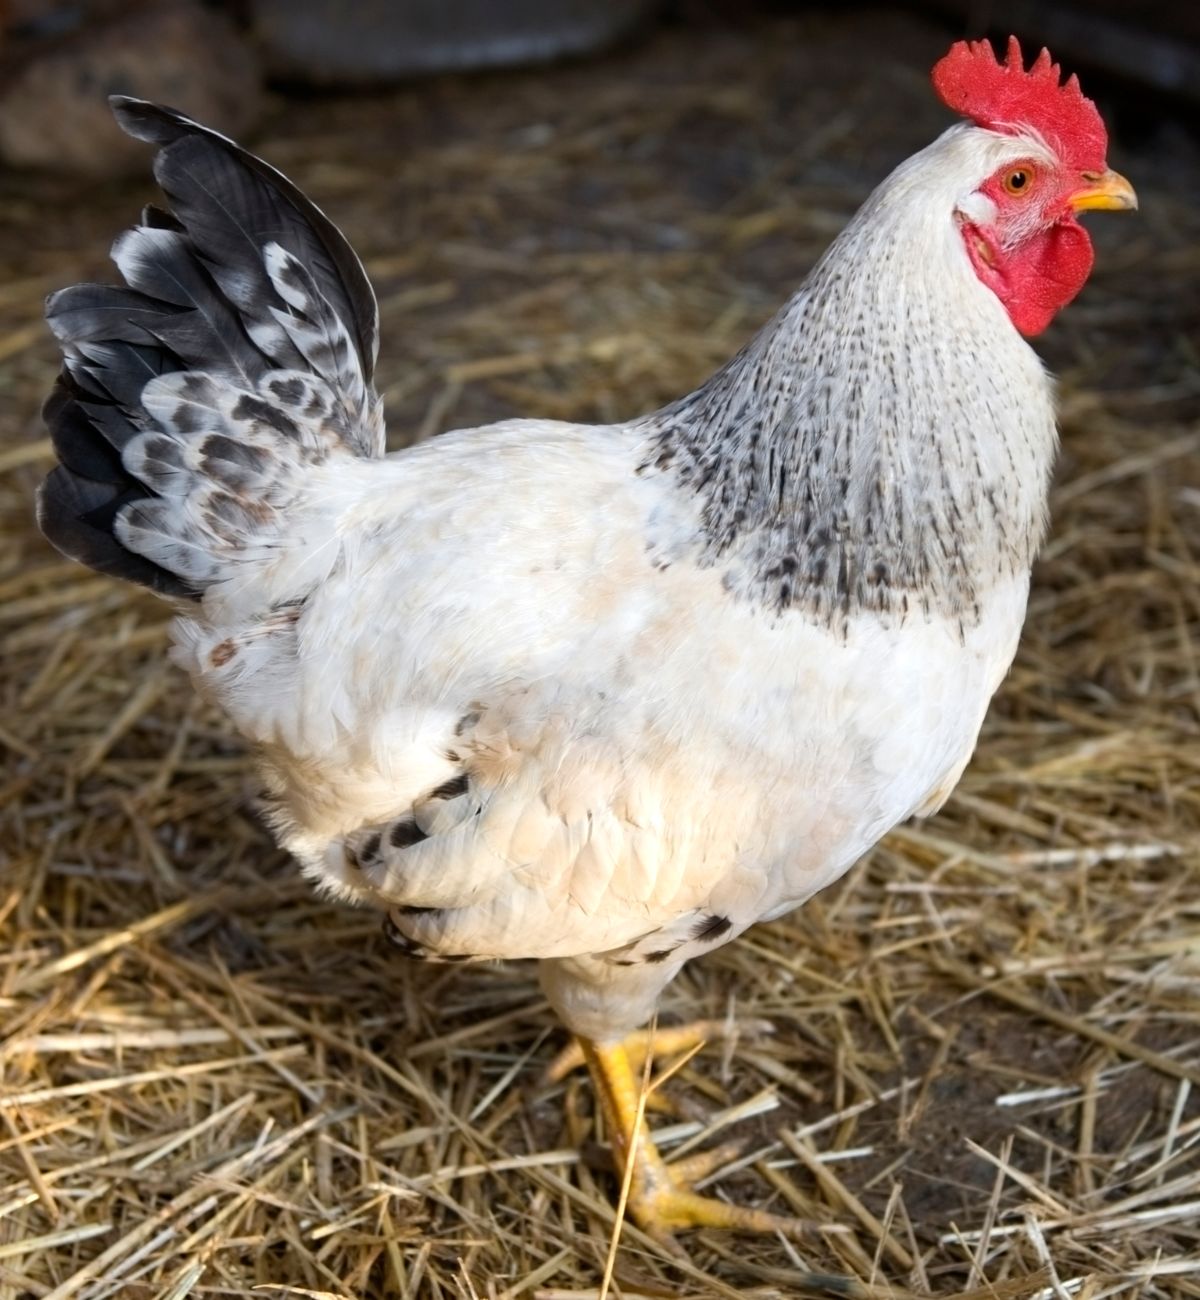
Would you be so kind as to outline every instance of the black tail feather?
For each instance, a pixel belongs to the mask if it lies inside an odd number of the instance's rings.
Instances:
[[[378,346],[378,313],[374,294],[360,262],[337,227],[283,174],[222,136],[171,109],[122,96],[113,96],[109,100],[121,128],[136,138],[163,146],[155,162],[155,177],[230,301],[251,318],[263,315],[261,253],[267,242],[278,242],[306,266],[320,290],[355,338],[366,381],[371,382]],[[218,165],[221,152],[239,164],[236,168]]]
[[[94,483],[58,466],[44,480],[39,496],[38,521],[42,532],[61,553],[100,573],[136,583],[165,596],[178,599],[197,599],[202,593],[165,569],[123,547],[113,534],[113,522],[120,508],[146,495],[134,489],[114,495],[111,485]]]
[[[248,458],[279,470],[272,486],[335,444],[359,456],[382,453],[382,424],[370,383],[378,341],[375,299],[358,259],[332,223],[285,177],[229,140],[167,108],[116,96],[109,102],[127,133],[160,146],[154,171],[173,208],[146,207],[139,225],[116,240],[112,255],[128,287],[80,284],[50,296],[46,317],[64,352],[64,369],[43,410],[60,462],[40,489],[38,522],[48,539],[65,554],[101,572],[128,579],[175,598],[196,597],[204,583],[225,574],[234,551],[254,549],[227,521],[268,515],[281,498],[210,510],[233,480],[228,442],[245,438]],[[259,490],[273,474],[258,473]]]

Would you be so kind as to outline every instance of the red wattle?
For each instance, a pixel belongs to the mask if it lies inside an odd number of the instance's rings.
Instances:
[[[1077,296],[1087,279],[1094,262],[1093,248],[1087,232],[1071,215],[1005,251],[990,248],[993,264],[980,278],[997,294],[1018,331],[1027,338],[1045,330],[1058,312]],[[977,257],[972,255],[978,273],[983,272]]]

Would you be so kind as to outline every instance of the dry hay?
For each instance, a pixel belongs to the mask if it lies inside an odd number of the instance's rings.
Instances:
[[[1169,125],[1131,137],[1113,155],[1143,195],[1139,218],[1100,220],[1096,279],[1044,344],[1063,381],[1065,432],[1052,539],[1037,574],[1026,637],[961,790],[937,820],[900,830],[820,901],[692,966],[670,991],[663,1014],[771,1022],[691,1061],[669,1085],[683,1115],[654,1120],[673,1150],[739,1135],[746,1151],[714,1181],[722,1194],[793,1209],[827,1226],[804,1245],[694,1235],[677,1262],[625,1226],[614,1296],[790,1296],[804,1267],[861,1279],[873,1293],[1075,1298],[1200,1295],[1200,874],[1198,357],[1200,160]],[[3,1103],[0,1113],[0,1300],[28,1297],[595,1297],[612,1226],[612,1180],[595,1157],[586,1083],[543,1086],[539,1073],[562,1040],[525,967],[412,969],[380,941],[378,918],[316,901],[257,825],[242,747],[164,663],[164,606],[57,560],[33,534],[29,492],[49,459],[36,412],[56,362],[37,315],[45,289],[102,271],[102,250],[146,192],[7,177],[0,184],[0,508],[6,541],[0,559]],[[690,387],[762,321],[884,169],[931,137],[944,121],[922,78],[944,34],[880,18],[671,33],[592,66],[419,87],[387,97],[280,106],[259,147],[317,195],[362,250],[380,291],[385,341],[381,370],[394,432],[411,437],[516,411],[588,419],[631,413]]]

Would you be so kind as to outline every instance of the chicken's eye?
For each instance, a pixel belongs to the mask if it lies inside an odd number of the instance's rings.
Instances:
[[[1028,192],[1031,188],[1032,174],[1028,168],[1015,168],[1006,174],[1003,181],[1005,190],[1011,195],[1019,196]]]

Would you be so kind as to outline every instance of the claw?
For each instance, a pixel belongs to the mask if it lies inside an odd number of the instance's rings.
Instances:
[[[673,1187],[661,1191],[652,1198],[630,1199],[630,1210],[644,1230],[658,1241],[667,1243],[678,1230],[713,1228],[769,1235],[779,1233],[794,1241],[811,1241],[820,1229],[816,1221],[780,1215],[754,1208],[734,1205],[681,1188]]]
[[[733,1161],[741,1154],[744,1144],[740,1141],[732,1140],[706,1151],[697,1152],[669,1162],[668,1167],[673,1177],[683,1184],[690,1185],[701,1182],[723,1166]]]

